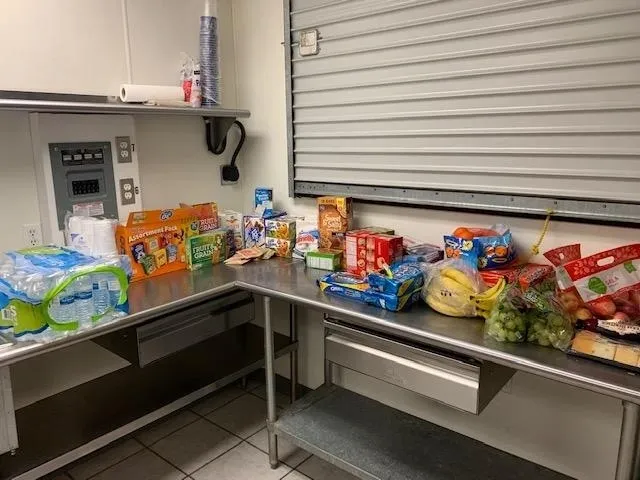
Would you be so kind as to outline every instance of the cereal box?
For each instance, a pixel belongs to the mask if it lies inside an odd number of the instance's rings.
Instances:
[[[348,272],[363,275],[367,273],[366,266],[366,259],[367,247],[366,238],[371,235],[380,233],[389,234],[393,234],[395,230],[382,227],[367,227],[360,229],[347,232],[345,236],[345,244],[346,266]]]
[[[219,227],[218,208],[216,202],[208,202],[210,203],[205,203],[190,205],[182,203],[181,202],[180,207],[185,208],[192,208],[196,210],[199,223],[199,232],[200,234],[215,230]]]
[[[346,233],[350,228],[352,221],[352,200],[348,197],[319,197],[317,201],[318,203],[318,227],[321,232],[341,232]],[[321,245],[321,247],[329,247],[326,245]]]
[[[226,231],[219,230],[187,238],[186,245],[187,265],[190,270],[198,269],[208,265],[220,263],[226,259]]]
[[[243,214],[241,213],[229,210],[225,210],[219,213],[219,227],[221,228],[232,229],[234,236],[234,241],[236,250],[242,250],[244,247],[243,220]]]
[[[243,232],[245,248],[260,247],[265,246],[266,239],[265,224],[265,220],[263,217],[251,216],[245,216],[244,219],[244,234]]]
[[[366,262],[366,271],[371,272],[380,270],[385,264],[390,265],[396,261],[401,260],[403,255],[403,238],[400,236],[384,234],[374,234],[366,238],[367,247]]]
[[[266,247],[274,250],[276,255],[282,257],[291,258],[295,244],[295,240],[286,240],[278,238],[268,237],[266,239]]]
[[[259,187],[255,189],[255,196],[254,207],[257,211],[261,211],[267,215],[271,214],[273,211],[273,189],[265,187]]]
[[[231,258],[237,251],[235,243],[235,235],[233,229],[223,228],[219,228],[213,232],[222,232],[225,236],[225,248],[226,246],[225,257],[226,259]]]
[[[130,213],[126,224],[117,226],[116,237],[118,248],[121,254],[128,255],[132,261],[132,281],[162,274],[186,268],[185,244],[186,238],[198,234],[198,220],[195,209],[187,208],[161,210],[150,210]]]
[[[268,219],[265,220],[266,237],[290,240],[295,240],[296,236],[296,219],[287,217],[278,217],[280,218]]]

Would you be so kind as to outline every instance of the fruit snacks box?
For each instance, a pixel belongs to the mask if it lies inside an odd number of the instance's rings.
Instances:
[[[265,221],[264,217],[252,216],[244,216],[244,223],[243,236],[245,248],[260,247],[264,247],[266,242]]]
[[[182,203],[180,205],[181,208],[192,208],[196,210],[199,223],[199,232],[200,234],[215,230],[219,227],[218,208],[216,202],[208,202],[210,203],[205,203],[190,205]]]
[[[394,234],[394,230],[381,227],[367,227],[347,232],[345,236],[345,244],[346,266],[348,272],[362,275],[366,274],[366,259],[367,247],[366,238],[371,235],[376,234]]]
[[[187,238],[186,243],[186,247],[187,263],[188,269],[193,270],[206,266],[223,262],[226,258],[226,248],[227,230],[218,230],[216,231],[194,236]]]
[[[403,238],[400,236],[384,234],[369,235],[366,239],[367,248],[366,261],[366,272],[378,271],[386,265],[390,265],[397,261],[402,259],[403,253]]]
[[[292,256],[295,243],[295,240],[287,240],[279,238],[266,237],[266,247],[274,250],[275,254],[280,257],[291,258]]]
[[[198,234],[198,223],[197,211],[191,208],[180,208],[176,209],[154,210],[135,212],[130,213],[126,224],[117,226],[116,239],[120,253],[129,256],[132,266],[132,281],[138,280],[171,272],[186,269],[187,263],[185,245],[186,239]]]
[[[243,224],[243,214],[241,213],[230,210],[225,210],[219,213],[219,227],[233,230],[235,246],[236,250],[242,250],[244,247]]]
[[[296,219],[288,217],[280,217],[278,218],[266,219],[265,221],[266,237],[287,240],[295,240],[296,236]]]
[[[346,233],[351,227],[353,215],[352,208],[352,200],[348,197],[319,197],[317,201],[318,203],[318,227],[321,232],[339,232]],[[327,245],[321,245],[325,248],[331,248]]]

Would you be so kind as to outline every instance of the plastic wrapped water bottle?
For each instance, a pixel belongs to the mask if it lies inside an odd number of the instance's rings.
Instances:
[[[110,305],[109,281],[110,275],[105,273],[98,273],[93,275],[92,274],[93,297],[93,303],[96,314],[101,315],[106,312]]]
[[[76,321],[76,317],[75,294],[71,286],[69,286],[53,299],[50,309],[50,314],[55,321],[62,324]]]
[[[92,321],[92,317],[95,313],[93,298],[93,284],[90,275],[84,275],[77,278],[75,282],[74,294],[75,300],[75,308],[77,320],[81,327],[91,325]]]
[[[110,306],[115,308],[118,303],[121,291],[120,284],[119,280],[116,277],[112,275],[108,282],[109,304]]]

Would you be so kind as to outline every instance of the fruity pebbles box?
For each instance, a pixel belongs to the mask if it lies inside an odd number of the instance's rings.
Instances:
[[[176,209],[154,210],[135,212],[130,213],[126,224],[117,226],[116,239],[120,253],[129,256],[133,270],[132,281],[138,280],[171,272],[186,269],[187,263],[185,245],[186,239],[198,234],[199,219],[195,210],[191,208],[180,208]]]

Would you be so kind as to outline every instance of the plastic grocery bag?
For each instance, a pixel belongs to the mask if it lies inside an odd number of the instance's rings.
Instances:
[[[44,331],[59,332],[71,332],[81,328],[77,318],[70,317],[60,318],[61,306],[67,297],[74,298],[79,296],[74,286],[80,281],[87,284],[89,292],[80,292],[93,301],[93,292],[96,288],[95,282],[105,287],[104,311],[90,313],[90,321],[94,322],[102,319],[122,315],[121,308],[127,301],[128,276],[132,272],[125,256],[98,259],[69,249],[52,246],[44,246],[9,252],[0,255],[0,329],[12,333],[16,341],[34,338],[41,340],[53,339],[56,335],[44,335]]]
[[[563,351],[569,347],[573,334],[571,319],[560,303],[556,294],[555,273],[547,276],[539,278],[536,283],[532,284],[517,282],[509,284],[498,298],[485,324],[485,335],[501,342],[521,342],[526,341],[544,346],[552,346]]]
[[[474,317],[478,315],[474,295],[484,290],[484,285],[474,266],[465,260],[447,259],[431,265],[426,277],[422,292],[425,302],[433,309],[445,315],[457,317]]]

